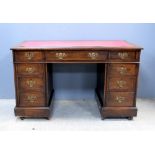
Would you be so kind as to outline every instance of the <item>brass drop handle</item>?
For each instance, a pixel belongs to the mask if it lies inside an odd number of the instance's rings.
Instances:
[[[122,66],[118,68],[119,73],[122,75],[123,75],[127,73],[127,68]]]
[[[34,85],[36,84],[36,81],[34,80],[28,80],[26,81],[27,85],[31,88],[35,86]]]
[[[31,73],[32,73],[36,70],[32,67],[27,67],[26,70],[26,72]]]
[[[27,100],[32,103],[34,103],[37,98],[37,96],[33,95],[29,95],[28,97],[27,95]]]
[[[26,52],[25,55],[25,57],[29,60],[30,60],[34,57],[34,53],[30,52]]]
[[[119,52],[118,55],[121,59],[124,59],[128,57],[128,53],[124,52]]]
[[[56,57],[59,59],[64,59],[65,56],[66,58],[67,54],[63,52],[58,52],[57,54],[56,52]]]
[[[90,52],[88,53],[88,57],[90,57],[92,59],[96,59],[98,57],[98,53],[94,52]]]
[[[118,87],[121,88],[122,88],[126,85],[126,81],[120,80],[121,81],[116,81]]]
[[[115,101],[118,103],[122,103],[125,99],[125,97],[120,96],[116,96]]]

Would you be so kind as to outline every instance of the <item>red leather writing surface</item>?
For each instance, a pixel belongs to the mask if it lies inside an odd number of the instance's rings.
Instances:
[[[129,43],[125,41],[27,41],[26,43],[26,41],[22,43],[18,46],[16,47],[21,48],[19,47],[26,48],[67,48],[74,47],[72,48],[81,47],[110,47],[123,47],[128,48],[135,47],[134,45]]]

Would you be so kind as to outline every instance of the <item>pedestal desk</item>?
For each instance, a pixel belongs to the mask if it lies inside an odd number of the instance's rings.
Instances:
[[[102,119],[109,117],[124,117],[130,119],[137,115],[136,100],[137,79],[138,75],[141,47],[139,47],[126,41],[25,41],[15,47],[11,49],[13,51],[14,73],[16,96],[16,100],[15,115],[21,118],[29,117],[38,118],[49,118],[52,110],[52,99],[54,91],[53,87],[52,70],[52,63],[96,63],[97,69],[97,78],[95,91],[96,95],[97,102]]]

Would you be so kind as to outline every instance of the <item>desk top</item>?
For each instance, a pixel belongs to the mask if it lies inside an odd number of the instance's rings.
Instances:
[[[33,49],[67,49],[88,49],[92,48],[105,49],[142,49],[142,48],[138,46],[133,44],[126,41],[120,40],[109,41],[105,41],[89,40],[91,41],[84,40],[80,40],[78,41],[25,41],[19,44],[13,48],[12,49],[12,50],[16,50]]]

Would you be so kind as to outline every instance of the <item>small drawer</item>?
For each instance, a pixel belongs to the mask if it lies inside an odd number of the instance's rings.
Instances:
[[[30,91],[32,92],[28,91],[30,92],[20,93],[19,96],[19,106],[22,107],[32,107],[45,106],[45,97],[44,93],[40,92],[38,92]]]
[[[24,51],[19,51],[14,53],[15,62],[40,62],[44,60],[44,53],[43,52],[39,52],[33,51],[32,52],[30,51],[22,52]]]
[[[122,51],[115,51],[117,52],[113,51],[115,52],[110,52],[109,56],[109,60],[112,61],[135,61],[136,59],[136,52],[132,51],[134,52],[130,51],[131,52]]]
[[[135,91],[136,78],[135,77],[127,78],[119,78],[121,77],[116,78],[111,77],[108,79],[107,86],[107,91]]]
[[[39,75],[39,74],[43,75],[44,71],[44,64],[16,64],[16,70],[17,74],[28,75]]]
[[[137,75],[137,72],[138,68],[137,64],[109,64],[108,67],[108,76],[114,76],[112,77],[117,76],[129,76],[132,75],[130,76]]]
[[[129,107],[134,105],[134,99],[135,93],[133,92],[107,92],[106,101],[106,106],[117,107]]]
[[[46,52],[46,61],[99,61],[106,60],[107,58],[107,54],[109,54],[105,51],[52,51],[52,52],[50,51],[48,52]]]
[[[46,91],[45,90],[45,84],[44,80],[45,82],[44,78],[32,77],[33,78],[27,77],[19,77],[18,79],[19,89],[20,91],[31,90],[38,90],[42,92]]]

